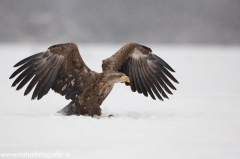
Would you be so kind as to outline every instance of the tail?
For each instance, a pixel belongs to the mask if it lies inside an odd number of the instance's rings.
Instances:
[[[57,112],[58,113],[62,114],[63,115],[69,116],[72,115],[81,115],[77,113],[76,110],[75,102],[73,101],[72,100],[69,104]]]

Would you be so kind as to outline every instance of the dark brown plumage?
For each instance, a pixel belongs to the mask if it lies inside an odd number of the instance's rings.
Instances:
[[[17,85],[17,90],[21,89],[26,83],[30,81],[24,93],[26,95],[35,87],[32,95],[32,99],[41,99],[51,89],[68,99],[72,100],[68,105],[58,112],[67,115],[84,115],[86,114],[90,116],[101,115],[101,110],[100,106],[111,91],[115,83],[124,82],[128,86],[130,86],[132,91],[137,92],[146,96],[150,95],[155,100],[156,95],[158,99],[169,98],[165,92],[172,94],[169,88],[176,90],[176,89],[170,81],[169,78],[176,83],[179,83],[171,74],[169,71],[174,72],[174,70],[164,61],[153,53],[151,49],[145,46],[135,43],[130,43],[125,45],[116,53],[110,57],[102,61],[102,65],[103,73],[98,73],[89,69],[80,56],[77,45],[73,43],[67,43],[65,44],[53,45],[47,49],[47,51],[36,54],[26,58],[17,63],[14,67],[20,66],[10,77],[10,79],[20,74],[15,80],[12,85],[13,87]]]

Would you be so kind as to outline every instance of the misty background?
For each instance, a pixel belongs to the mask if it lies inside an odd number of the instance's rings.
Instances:
[[[72,41],[79,43],[124,43],[131,42],[146,43],[169,44],[209,44],[240,45],[240,0],[148,0],[135,0],[131,1],[123,0],[89,0],[85,1],[81,0],[43,0],[39,1],[35,0],[0,0],[0,43],[7,43],[15,42],[20,43],[59,43]]]

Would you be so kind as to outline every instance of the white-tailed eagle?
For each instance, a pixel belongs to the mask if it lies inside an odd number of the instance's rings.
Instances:
[[[100,106],[111,91],[115,83],[124,82],[128,86],[130,86],[132,91],[148,96],[155,100],[157,98],[161,100],[164,98],[168,98],[167,93],[172,94],[170,89],[177,90],[170,81],[171,80],[176,83],[178,82],[169,71],[175,72],[166,62],[156,55],[152,53],[151,49],[145,46],[135,43],[129,43],[125,45],[118,51],[110,57],[102,61],[102,73],[98,73],[89,69],[80,56],[77,45],[73,43],[67,43],[50,46],[46,51],[44,51],[26,58],[17,63],[14,67],[20,66],[10,77],[10,79],[19,74],[11,86],[17,86],[17,90],[21,89],[26,83],[30,82],[25,90],[24,95],[26,95],[35,87],[32,95],[32,99],[40,99],[49,92],[50,88],[51,89],[72,101],[66,106],[60,112],[66,115],[87,115],[92,116],[96,115],[101,116],[101,110]]]

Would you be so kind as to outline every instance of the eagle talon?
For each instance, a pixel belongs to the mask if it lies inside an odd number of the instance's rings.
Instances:
[[[108,118],[115,117],[111,114],[107,116],[101,115],[100,115],[98,119],[103,118]]]

